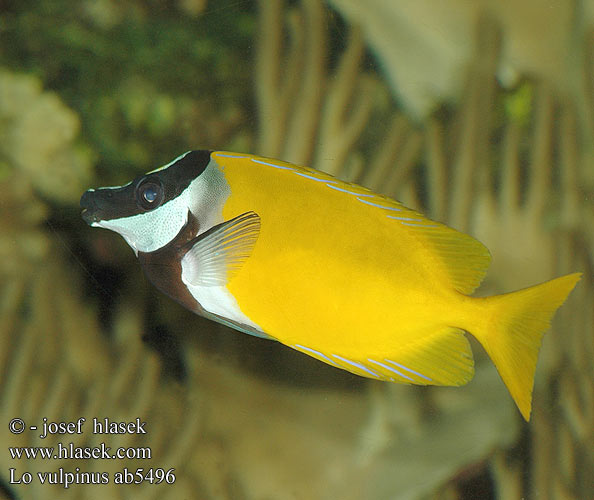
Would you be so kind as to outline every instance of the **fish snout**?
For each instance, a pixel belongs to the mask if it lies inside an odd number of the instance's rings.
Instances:
[[[80,200],[80,205],[82,209],[81,215],[83,219],[87,224],[91,225],[98,221],[96,214],[97,214],[97,205],[96,198],[94,190],[91,189],[84,192]]]

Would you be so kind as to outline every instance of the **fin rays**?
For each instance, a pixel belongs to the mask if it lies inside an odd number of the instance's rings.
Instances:
[[[412,382],[414,382],[413,378],[407,376],[398,370],[385,364],[369,358],[368,357],[367,361],[379,366],[391,372],[392,372],[401,377]],[[390,362],[390,360],[385,360],[386,362]]]
[[[259,235],[260,227],[260,217],[254,212],[247,212],[235,218],[216,226],[187,243],[191,247],[182,260],[184,282],[197,286],[214,286],[225,285],[240,268],[251,253]]]
[[[299,350],[324,362],[328,363],[364,377],[418,385],[436,385],[459,386],[467,382],[472,378],[474,371],[474,363],[470,346],[462,331],[454,328],[446,328],[432,335],[426,336],[419,341],[403,347],[396,352],[390,354],[386,357],[359,359],[313,349],[300,344],[290,345],[294,349]]]
[[[415,232],[423,235],[435,249],[439,257],[443,262],[445,270],[449,276],[453,287],[462,294],[471,294],[482,280],[490,261],[490,255],[486,247],[473,238],[432,220],[392,199],[376,194],[365,188],[352,183],[341,183],[333,177],[325,173],[311,169],[269,159],[243,155],[234,157],[238,158],[248,158],[254,163],[292,172],[313,182],[325,182],[329,189],[343,193],[354,198],[363,205],[374,207],[385,212],[387,217]],[[218,152],[214,155],[225,156],[232,156]],[[398,216],[388,214],[395,211],[399,212]]]

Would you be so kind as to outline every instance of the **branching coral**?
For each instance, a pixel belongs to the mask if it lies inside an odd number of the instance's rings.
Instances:
[[[473,103],[476,93],[468,92],[461,110],[472,108],[478,119],[464,122],[457,132],[458,147],[448,156],[444,126],[433,119],[427,128],[428,156],[426,178],[430,180],[428,204],[435,216],[467,230],[486,244],[494,256],[488,286],[496,290],[509,290],[535,283],[547,278],[578,270],[584,272],[584,279],[559,314],[554,324],[554,330],[545,337],[536,384],[531,434],[533,483],[518,485],[519,469],[529,467],[528,463],[519,464],[515,458],[496,458],[493,463],[494,475],[504,481],[513,476],[514,491],[530,492],[534,495],[550,492],[560,498],[585,498],[592,495],[591,482],[584,481],[584,471],[592,471],[593,456],[589,445],[592,441],[594,388],[592,315],[593,293],[592,225],[586,223],[592,212],[591,189],[588,182],[589,146],[580,139],[588,135],[570,100],[555,98],[547,82],[533,83],[534,97],[529,98],[529,112],[523,119],[512,114],[499,126],[488,118],[488,109],[481,111],[480,100]],[[467,157],[473,158],[464,175],[460,174]],[[451,201],[454,211],[448,210],[448,192],[456,193]],[[498,483],[502,497],[507,485]],[[506,96],[499,91],[493,98],[500,99]],[[496,133],[504,139],[495,142]],[[489,140],[476,141],[477,135]]]
[[[588,149],[580,145],[578,127],[579,119],[573,105],[562,103],[559,110],[558,159],[558,219],[552,251],[557,274],[574,269],[584,271],[584,278],[572,301],[565,306],[556,322],[560,335],[555,336],[544,346],[547,362],[544,382],[539,388],[543,397],[535,399],[536,407],[532,437],[534,458],[532,466],[533,481],[526,489],[534,495],[541,491],[551,492],[551,496],[558,498],[587,498],[594,495],[594,485],[590,479],[594,470],[594,351],[594,265],[593,226],[587,223],[592,211],[592,193],[581,187],[588,186],[586,177],[591,161],[588,157]]]
[[[404,3],[388,0],[371,0],[364,2],[353,0],[328,0],[353,23],[360,24],[369,45],[382,63],[382,68],[402,106],[422,120],[445,101],[450,102],[457,101],[463,92],[465,83],[464,70],[477,43],[474,33],[476,20],[487,13],[501,28],[506,39],[495,69],[499,80],[512,87],[527,74],[548,83],[558,95],[575,96],[580,103],[584,96],[582,84],[578,80],[582,67],[582,57],[588,58],[588,50],[583,51],[582,37],[590,29],[594,20],[594,10],[591,3],[572,0],[559,0],[543,9],[540,0],[525,0],[521,3],[498,0],[482,0],[471,2],[460,0],[448,0],[437,3],[427,0]],[[548,36],[541,36],[545,30]]]
[[[18,171],[21,176],[29,181],[30,185],[44,197],[63,203],[75,201],[78,197],[82,186],[86,185],[90,177],[90,167],[88,155],[81,147],[72,144],[73,138],[78,134],[79,124],[78,118],[70,109],[66,108],[55,94],[46,92],[42,93],[40,83],[32,77],[18,76],[2,71],[0,75],[0,114],[2,122],[0,129],[2,156],[5,163]]]
[[[355,83],[358,79],[357,47],[362,42],[355,27],[331,85],[320,87],[322,107],[310,109],[311,114],[320,114],[320,123],[315,140],[308,134],[302,138],[304,154],[288,160],[308,158],[319,168],[363,184],[424,209],[434,217],[479,237],[491,250],[495,258],[487,285],[492,291],[516,289],[568,271],[583,270],[591,276],[592,232],[586,222],[592,215],[587,153],[590,142],[575,139],[588,136],[570,101],[555,96],[548,82],[526,83],[518,95],[502,91],[496,80],[503,31],[499,23],[487,16],[478,17],[476,53],[468,69],[464,97],[452,119],[428,118],[422,135],[412,129],[397,112],[383,141],[379,140],[374,161],[361,162],[355,147],[371,109],[362,104],[348,115],[349,103],[366,102],[371,91]],[[581,467],[591,471],[591,454],[584,451],[584,444],[590,440],[592,387],[591,345],[592,282],[589,277],[580,284],[584,291],[582,297],[576,292],[556,323],[557,331],[547,335],[540,368],[545,374],[538,377],[534,417],[534,440],[545,444],[536,447],[551,465],[560,449],[576,466],[570,469],[559,467],[565,477],[557,481],[570,491],[589,496],[576,461],[587,456]],[[418,400],[410,388],[372,386],[371,417],[361,436],[359,455],[368,466],[379,467],[386,455],[405,439],[424,450],[427,433]],[[282,67],[293,68],[297,56],[289,49],[285,65],[273,62],[282,58],[278,33],[274,52],[260,52],[270,66],[258,75],[270,89],[261,93],[262,139],[277,133],[277,146],[268,154],[287,155],[280,139],[289,140],[291,109],[303,104],[292,90],[298,88],[293,74],[280,86],[269,76]],[[508,491],[527,491],[534,487],[520,482],[522,464],[498,454],[491,472],[498,478],[516,477]],[[567,401],[561,416],[555,416],[539,402],[539,394],[546,396],[548,387],[557,387],[560,382],[566,387]],[[440,396],[444,391],[427,391],[424,404],[439,412],[441,423],[456,409]],[[540,452],[533,457],[541,491],[554,489],[546,465],[540,465]],[[514,425],[507,423],[504,432],[482,451],[484,457],[498,444],[504,446],[514,434]],[[502,404],[490,416],[503,423],[514,411]],[[547,435],[542,422],[563,428],[561,442],[551,441],[551,426]],[[276,2],[272,29],[281,31],[281,14]],[[284,105],[277,106],[274,99],[264,100],[276,90],[285,97]],[[522,109],[507,109],[507,101],[523,100]],[[499,382],[494,369],[486,368],[490,381]],[[439,476],[434,468],[434,481],[445,480],[448,473]],[[419,166],[421,146],[426,160]],[[471,393],[467,392],[458,394],[460,402]],[[307,37],[315,24],[304,28]],[[567,335],[573,338],[569,353]],[[323,153],[311,153],[318,146]],[[280,108],[285,114],[272,115]],[[349,170],[349,162],[359,165]],[[344,116],[357,117],[351,122]]]
[[[481,17],[474,59],[460,79],[466,82],[463,100],[416,127],[392,104],[385,86],[365,65],[366,49],[360,28],[352,24],[342,50],[328,37],[328,13],[321,0],[303,0],[288,7],[280,0],[260,1],[257,24],[258,42],[254,77],[259,128],[257,152],[313,166],[400,199],[482,239],[493,252],[494,262],[487,288],[501,292],[573,270],[586,273],[545,339],[535,394],[533,420],[526,435],[531,444],[532,462],[522,461],[508,449],[515,447],[520,422],[494,369],[478,355],[476,379],[463,389],[424,389],[370,382],[364,393],[322,389],[303,384],[281,385],[230,367],[228,359],[203,352],[194,330],[186,333],[184,358],[188,363],[188,379],[180,384],[164,376],[160,359],[139,340],[146,326],[140,298],[125,292],[115,300],[114,324],[104,333],[95,306],[78,291],[88,276],[72,258],[59,234],[42,228],[53,207],[74,200],[90,183],[88,153],[76,143],[78,120],[53,94],[44,93],[35,79],[0,73],[0,187],[5,194],[0,203],[0,422],[18,416],[33,425],[42,417],[65,421],[91,417],[147,421],[147,437],[75,435],[67,439],[81,446],[151,446],[153,461],[13,461],[1,456],[3,483],[10,467],[33,472],[59,469],[112,472],[127,467],[176,467],[177,482],[170,487],[85,487],[9,486],[20,498],[354,498],[428,498],[437,488],[456,499],[461,474],[487,469],[501,498],[540,495],[551,491],[561,498],[591,498],[592,443],[594,386],[593,278],[594,212],[592,208],[591,133],[580,116],[593,116],[590,60],[584,79],[589,108],[580,110],[554,94],[548,82],[526,81],[527,94],[502,91],[495,77],[505,32],[488,17]],[[133,78],[118,86],[128,117],[149,124],[151,114],[130,100],[138,86]],[[5,424],[0,431],[3,444],[45,446],[65,441],[59,437],[40,440],[33,433],[9,434]],[[191,331],[174,307],[163,319]],[[502,111],[510,99],[522,102],[519,112]],[[281,351],[294,366],[303,358]],[[277,362],[254,353],[255,363]],[[593,53],[591,36],[583,53]],[[533,482],[522,484],[529,471]]]
[[[7,470],[14,467],[19,478],[24,471],[29,473],[79,470],[92,473],[109,472],[111,476],[110,484],[101,486],[100,496],[114,498],[169,498],[169,485],[123,489],[114,484],[112,475],[126,467],[134,471],[137,467],[175,468],[178,486],[185,483],[186,487],[200,480],[187,473],[188,456],[193,455],[201,420],[197,392],[193,383],[182,389],[160,379],[160,361],[140,341],[142,319],[139,315],[140,309],[129,304],[122,304],[114,330],[115,342],[110,344],[101,333],[92,306],[84,304],[76,291],[67,292],[77,280],[55,253],[51,251],[44,263],[36,266],[33,279],[15,292],[13,283],[4,284],[2,347],[3,370],[0,382],[0,417],[4,423],[17,416],[30,425],[38,425],[38,432],[28,431],[18,435],[10,434],[6,425],[2,429],[2,442],[9,446],[58,446],[59,442],[66,446],[96,447],[104,443],[114,452],[119,447],[151,447],[152,460],[13,460],[5,453],[2,458],[4,483],[8,485]],[[10,486],[24,498],[49,498],[54,495],[64,498],[90,498],[88,486],[71,486],[69,491],[41,484],[37,479],[29,485]],[[93,417],[115,421],[133,421],[138,417],[147,422],[147,436],[133,434],[111,435],[92,434]],[[83,434],[55,435],[39,440],[44,417],[49,422],[72,422],[81,417],[86,418]]]
[[[13,467],[18,477],[24,472],[57,472],[61,466],[67,471],[99,472],[120,470],[126,465],[177,468],[178,487],[192,492],[199,480],[187,473],[185,464],[195,442],[200,423],[197,392],[191,382],[184,390],[160,379],[160,361],[141,342],[141,308],[126,304],[121,307],[114,329],[115,343],[110,343],[100,329],[95,307],[85,302],[78,291],[81,279],[63,256],[64,244],[59,235],[43,229],[41,225],[48,215],[50,200],[73,202],[88,181],[89,165],[73,144],[78,121],[55,95],[42,92],[39,83],[32,79],[3,72],[0,78],[0,94],[12,98],[1,107],[3,176],[0,183],[3,193],[0,216],[0,249],[2,260],[0,272],[0,420],[5,423],[0,431],[4,446],[54,446],[71,442],[76,446],[98,446],[102,441],[115,450],[119,446],[150,446],[154,459],[150,461],[13,460],[8,453],[2,454],[2,482],[22,498],[92,498],[86,487],[65,489],[42,484],[36,479],[29,485],[9,485],[8,470]],[[150,422],[147,441],[131,435],[108,436],[94,435],[90,428],[93,416],[114,421],[133,421],[137,416]],[[129,498],[164,498],[173,493],[169,487],[120,489],[111,483],[97,493],[96,497]],[[81,435],[57,435],[39,440],[44,417],[50,422],[74,422],[81,417],[87,418],[86,431]],[[10,434],[7,424],[14,417],[22,418],[27,425],[37,425],[39,430]]]
[[[260,25],[255,77],[259,124],[258,153],[300,164],[306,164],[352,181],[372,171],[371,183],[386,190],[385,177],[395,162],[403,167],[398,169],[398,179],[413,164],[420,151],[420,136],[393,107],[378,105],[379,98],[386,93],[386,88],[372,74],[361,71],[365,46],[358,26],[352,26],[345,47],[334,70],[328,71],[329,59],[326,28],[328,14],[319,0],[307,0],[289,12],[286,22],[282,0],[260,1]],[[373,137],[374,145],[367,148],[372,166],[368,168],[361,155],[361,137],[372,124],[379,131],[385,121],[387,130],[375,155],[377,137]],[[285,24],[288,28],[288,48],[284,47]]]

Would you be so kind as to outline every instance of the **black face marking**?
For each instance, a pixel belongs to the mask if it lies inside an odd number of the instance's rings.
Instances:
[[[150,176],[136,186],[136,196],[138,205],[147,211],[155,209],[163,203],[165,190],[159,178],[154,176]]]
[[[210,160],[211,151],[205,150],[198,150],[189,152],[166,168],[138,177],[125,186],[114,188],[101,188],[85,192],[81,197],[80,204],[83,209],[82,216],[85,221],[90,224],[104,220],[109,220],[137,215],[152,210],[177,197],[188,187],[190,183],[204,172]]]

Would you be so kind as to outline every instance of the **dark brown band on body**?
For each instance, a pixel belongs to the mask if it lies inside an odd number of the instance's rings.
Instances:
[[[188,309],[202,315],[205,311],[191,294],[181,279],[182,273],[181,260],[190,248],[186,244],[195,237],[199,230],[198,220],[188,210],[188,221],[173,240],[163,247],[153,252],[138,252],[138,258],[145,274],[155,287]]]

